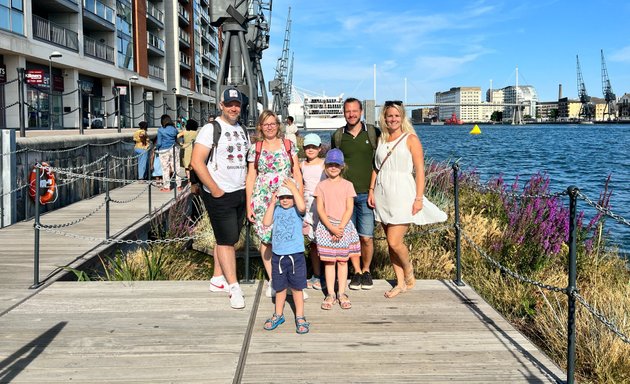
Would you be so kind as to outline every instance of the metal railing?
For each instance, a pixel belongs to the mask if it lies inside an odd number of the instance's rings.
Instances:
[[[114,48],[103,43],[99,42],[92,38],[84,35],[84,54],[113,64],[115,59],[115,52]]]
[[[84,9],[85,9],[108,22],[115,25],[115,11],[110,7],[106,5],[99,0],[83,0]]]
[[[67,29],[48,20],[33,14],[33,37],[37,39],[47,41],[74,51],[78,52],[79,48],[78,33],[71,30]]]

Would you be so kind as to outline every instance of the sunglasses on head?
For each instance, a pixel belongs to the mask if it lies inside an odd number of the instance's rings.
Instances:
[[[400,106],[404,105],[403,104],[403,102],[399,100],[388,100],[390,101],[385,101],[384,106],[385,107],[390,107],[395,105]]]

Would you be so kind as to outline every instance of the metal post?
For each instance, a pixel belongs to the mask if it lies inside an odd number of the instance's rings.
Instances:
[[[110,239],[110,199],[109,176],[109,153],[105,159],[105,193],[106,215],[106,226],[105,231],[106,239]]]
[[[172,162],[173,173],[172,178],[174,179],[174,183],[175,183],[173,187],[174,198],[177,199],[177,170],[176,166],[177,162],[176,155],[176,147],[177,143],[174,143],[174,144],[172,148],[173,155]],[[170,185],[170,180],[169,183]]]
[[[152,188],[153,186],[151,178],[151,172],[149,168],[149,177],[148,182],[149,180],[148,191],[148,217],[150,217],[152,212]]]
[[[83,112],[82,95],[83,93],[80,80],[77,81],[78,86],[78,90],[79,112],[79,132],[82,136],[84,134],[83,117]],[[90,116],[88,111],[88,125],[89,127]]]
[[[576,186],[569,186],[567,190],[570,200],[569,206],[570,212],[569,235],[569,257],[567,294],[568,298],[568,320],[567,335],[568,339],[567,346],[567,384],[574,384],[575,362],[575,351],[576,347],[575,332],[575,296],[573,295],[576,291],[576,249],[577,227],[577,217],[576,213],[577,203],[577,197],[579,190]]]
[[[244,269],[245,267],[244,276],[245,282],[250,282],[250,277],[249,275],[250,271],[250,253],[249,255],[250,247],[250,229],[251,229],[250,225],[249,220],[247,220],[246,227],[245,249],[244,260]],[[263,257],[263,255],[260,256]]]
[[[454,163],[452,167],[453,169],[454,200],[454,222],[456,253],[456,280],[453,282],[458,286],[464,286],[464,285],[461,279],[461,234],[459,216],[459,198],[458,175],[459,167],[458,163]]]
[[[19,119],[20,137],[25,137],[25,120],[24,107],[25,103],[24,90],[25,68],[18,68],[18,101]]]
[[[39,278],[39,267],[40,245],[40,232],[39,228],[40,224],[40,194],[41,170],[38,166],[38,163],[35,168],[36,174],[35,185],[33,186],[35,190],[35,194],[34,198],[35,204],[34,232],[34,274],[33,285],[29,288],[34,289],[40,286]]]
[[[117,122],[117,127],[118,133],[121,133],[121,121],[122,117],[120,101],[120,91],[117,87],[116,89],[117,105],[117,117],[118,115]]]

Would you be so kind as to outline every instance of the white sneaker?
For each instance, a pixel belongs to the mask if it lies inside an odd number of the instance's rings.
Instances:
[[[227,281],[224,279],[216,279],[214,282],[211,278],[210,282],[209,289],[212,292],[229,292],[229,287]]]
[[[237,309],[241,309],[245,307],[245,303],[242,291],[239,286],[234,286],[229,292],[230,304],[232,308]]]
[[[309,297],[308,292],[307,294],[306,290],[301,291],[303,292],[303,300],[307,300]]]
[[[265,292],[265,296],[269,298],[272,298],[276,296],[276,291],[273,289],[272,284],[270,279],[268,282],[268,284]]]

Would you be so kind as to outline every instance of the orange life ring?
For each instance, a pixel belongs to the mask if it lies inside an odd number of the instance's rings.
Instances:
[[[36,185],[37,173],[41,168],[40,178],[40,188],[46,188],[46,191],[40,195],[40,204],[46,204],[52,201],[56,198],[56,179],[54,173],[50,169],[48,163],[43,162],[39,165],[44,168],[39,167],[35,164],[29,177],[29,196],[34,199],[36,194]]]

